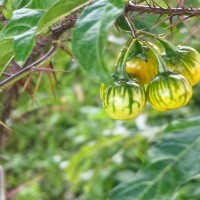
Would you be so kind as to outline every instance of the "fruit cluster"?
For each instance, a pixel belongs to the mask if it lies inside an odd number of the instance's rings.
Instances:
[[[160,111],[165,111],[180,108],[188,103],[192,96],[192,86],[196,85],[200,80],[200,54],[193,48],[185,46],[175,46],[169,42],[163,39],[157,39],[164,47],[164,53],[161,53],[157,46],[149,42],[139,41],[133,38],[130,43],[129,40],[122,50],[118,59],[116,72],[114,76],[114,83],[109,85],[103,83],[100,88],[100,95],[103,106],[110,117],[120,120],[125,120],[132,119],[139,115],[144,110],[147,100],[154,109]]]

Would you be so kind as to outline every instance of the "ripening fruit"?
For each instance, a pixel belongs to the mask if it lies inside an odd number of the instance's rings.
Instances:
[[[190,47],[186,46],[178,46],[177,48],[178,52],[177,53],[172,59],[168,58],[166,59],[166,63],[169,69],[170,70],[177,73],[182,74],[189,82],[192,86],[196,85],[200,80],[200,54],[194,49]]]
[[[188,103],[192,96],[192,87],[184,76],[171,72],[163,72],[165,73],[158,74],[150,83],[147,88],[147,99],[154,109],[158,110],[159,111],[165,111],[173,109],[176,109],[185,105]]]
[[[141,56],[140,55],[140,54],[135,56],[135,57],[130,60],[126,62],[126,71],[128,74],[137,78],[141,84],[147,84],[155,77],[157,73],[158,65],[157,59],[152,50],[148,49],[148,50],[146,53],[146,60]]]
[[[128,81],[119,80],[115,85],[111,85],[107,86],[106,84],[102,84],[100,88],[100,95],[104,109],[111,118],[119,120],[127,120],[132,119],[139,115],[143,110],[146,104],[146,99],[144,87],[140,85],[136,82],[130,80]]]

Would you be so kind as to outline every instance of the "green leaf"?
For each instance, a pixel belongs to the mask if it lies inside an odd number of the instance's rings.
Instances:
[[[0,43],[0,74],[2,73],[8,64],[12,59],[14,57],[13,46],[13,39],[3,39],[5,40],[1,40]]]
[[[116,19],[123,11],[123,5],[122,1],[118,0],[100,0],[84,9],[82,13],[77,21],[73,34],[72,44],[73,52],[85,71],[94,79],[101,82],[110,82],[110,76],[108,72],[107,67],[104,62],[103,57],[104,59],[104,54],[103,54],[107,39],[108,30],[112,26]]]
[[[59,0],[24,0],[18,1],[20,0],[14,0],[14,2],[13,3],[15,8],[18,9],[24,7],[33,9],[37,9],[48,10],[48,8],[52,6],[52,5],[58,1]]]
[[[170,132],[166,133],[158,138],[159,141],[156,143],[149,149],[147,159],[149,164],[135,176],[134,180],[131,180],[129,183],[120,185],[113,190],[109,200],[112,200],[167,200],[172,199],[177,190],[187,181],[199,173],[200,169],[200,158],[199,154],[200,150],[200,126],[197,124],[187,128],[185,127],[173,130],[172,128]],[[183,120],[181,123],[184,124]]]
[[[154,27],[154,25],[156,22],[158,17],[155,15],[150,15],[146,16],[141,16],[143,17],[138,16],[134,16],[134,19],[133,17],[132,21],[137,31],[138,30],[142,30],[148,32],[155,33],[153,34],[158,34],[166,32],[166,29],[164,29],[168,26],[163,22],[161,25]],[[120,16],[117,20],[117,24],[119,28],[125,31],[130,31],[130,29],[128,25],[123,16]]]
[[[44,15],[41,19],[41,20],[38,27],[38,32],[40,32],[49,27],[56,22],[61,19],[68,15],[85,4],[90,2],[92,0],[75,0],[77,1],[71,0],[60,0],[52,6]]]
[[[3,4],[3,8],[2,11],[3,15],[5,18],[6,19],[10,19],[12,16],[13,11],[12,4],[12,0],[5,0]]]
[[[123,140],[124,136],[120,135],[116,136],[114,136],[109,138],[105,138],[100,141],[94,142],[92,142],[80,149],[76,155],[74,155],[70,162],[69,166],[67,166],[66,170],[68,178],[70,182],[75,183],[79,182],[80,176],[82,172],[86,171],[92,166],[92,162],[93,162],[96,156],[98,156],[99,153],[107,148],[108,148]]]
[[[36,35],[37,25],[43,13],[42,11],[25,8],[24,8],[14,11],[13,16],[7,26],[3,30],[2,34],[2,38],[13,38],[14,40],[14,52],[16,60],[17,63],[21,66],[25,63],[32,50],[35,43],[35,39]]]

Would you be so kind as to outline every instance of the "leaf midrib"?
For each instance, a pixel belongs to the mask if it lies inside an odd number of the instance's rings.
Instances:
[[[146,193],[146,192],[150,191],[149,190],[157,181],[158,180],[162,177],[165,173],[166,172],[179,160],[180,160],[181,157],[184,156],[187,151],[193,147],[193,145],[195,145],[200,140],[200,136],[198,136],[197,139],[193,140],[195,141],[193,142],[189,145],[188,146],[188,147],[179,154],[173,162],[166,166],[166,168],[164,168],[164,169],[152,182],[152,184],[149,184],[146,188],[141,194],[138,199],[138,200],[142,200],[142,199]]]

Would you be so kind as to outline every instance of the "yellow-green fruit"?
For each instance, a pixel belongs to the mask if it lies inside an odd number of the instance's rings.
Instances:
[[[190,47],[184,46],[179,46],[177,47],[178,51],[176,56],[171,58],[167,58],[166,61],[168,68],[172,71],[183,75],[189,82],[192,86],[196,85],[200,80],[200,54],[194,49]]]
[[[119,120],[127,120],[132,119],[139,115],[143,110],[146,104],[146,99],[144,87],[133,81],[126,81],[120,80],[114,85],[110,85],[102,84],[100,88],[100,95],[104,109],[111,118]]]
[[[185,105],[188,103],[192,96],[192,87],[184,76],[171,72],[163,72],[165,73],[158,74],[150,83],[147,88],[147,99],[154,109],[158,110],[159,111],[165,111],[169,110],[176,109]]]
[[[134,76],[135,77],[139,80],[139,82],[143,84],[147,84],[155,77],[157,73],[158,63],[156,57],[152,51],[152,50],[149,49],[146,54],[146,60],[144,60],[144,58],[137,56],[126,62],[126,72],[130,75]]]

